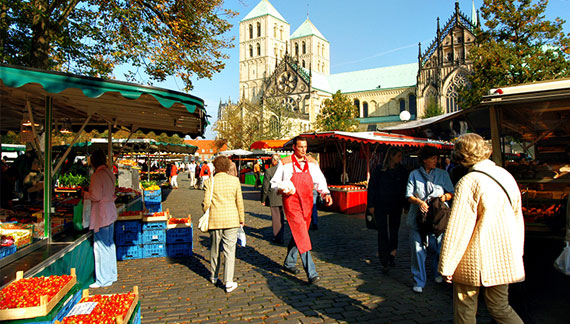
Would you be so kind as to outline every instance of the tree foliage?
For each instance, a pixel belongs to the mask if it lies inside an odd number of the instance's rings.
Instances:
[[[229,57],[222,51],[233,46],[233,39],[223,36],[232,26],[225,18],[232,18],[236,13],[222,8],[223,0],[135,0],[131,1],[115,0],[1,0],[0,5],[0,62],[10,64],[110,78],[114,69],[118,66],[126,64],[132,67],[125,75],[129,81],[140,81],[142,71],[153,81],[163,81],[167,76],[176,75],[184,81],[187,91],[192,88],[191,77],[208,78],[225,67],[223,61]]]
[[[435,99],[430,99],[426,108],[421,118],[423,119],[432,117],[440,115],[444,113],[444,111],[442,107],[437,103]]]
[[[241,100],[237,105],[228,105],[222,110],[221,115],[214,125],[213,131],[217,131],[218,139],[226,141],[229,149],[248,149],[251,144],[263,137],[262,116],[261,112],[262,110],[260,105],[251,103],[245,100]]]
[[[491,88],[570,76],[570,35],[563,32],[564,20],[557,18],[553,21],[546,20],[544,14],[549,0],[484,0],[481,10],[486,29],[476,31],[476,45],[471,49],[470,57],[473,62],[474,73],[468,77],[472,87],[463,89],[460,94],[462,107],[468,108],[480,103],[482,96],[487,94]]]
[[[356,131],[360,121],[356,120],[359,114],[358,108],[351,102],[349,98],[342,94],[339,89],[332,97],[332,99],[327,99],[324,101],[323,106],[317,118],[315,127],[320,131]]]

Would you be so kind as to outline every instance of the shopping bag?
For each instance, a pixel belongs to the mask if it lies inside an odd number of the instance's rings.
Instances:
[[[82,224],[84,229],[87,228],[89,228],[90,224],[91,208],[91,200],[87,199],[84,199],[83,202],[83,215]]]
[[[200,219],[199,218],[198,228],[203,232],[208,232],[209,228],[209,207]]]
[[[245,232],[243,228],[243,226],[240,226],[239,230],[238,228],[237,238],[237,242],[239,246],[244,247],[246,246],[246,236]]]
[[[74,229],[78,231],[82,230],[83,229],[82,220],[83,206],[83,202],[80,200],[78,204],[73,208],[73,217],[72,221]]]
[[[570,244],[566,241],[566,245],[559,257],[555,260],[554,265],[555,268],[559,271],[568,276],[570,276]]]

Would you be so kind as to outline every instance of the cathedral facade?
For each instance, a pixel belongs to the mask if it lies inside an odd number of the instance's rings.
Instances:
[[[262,104],[267,100],[276,100],[295,112],[294,127],[289,135],[311,131],[324,101],[339,90],[359,108],[360,131],[372,131],[401,122],[399,116],[402,111],[409,111],[412,120],[420,117],[431,101],[443,108],[445,112],[457,111],[457,90],[464,85],[472,65],[467,56],[474,40],[473,31],[476,24],[459,11],[459,4],[455,4],[455,13],[441,29],[437,20],[436,38],[423,54],[419,49],[418,62],[335,74],[330,74],[330,43],[308,18],[292,33],[290,25],[268,0],[261,0],[241,21],[239,27],[239,99]],[[261,121],[271,123],[271,113],[265,112]]]

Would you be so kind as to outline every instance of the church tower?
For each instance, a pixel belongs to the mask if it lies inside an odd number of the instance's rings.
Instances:
[[[290,30],[290,25],[274,7],[268,0],[261,0],[241,21],[239,26],[240,76],[240,99],[250,100],[252,102],[257,102],[261,99],[263,82],[272,74],[278,62],[285,56],[289,40]]]
[[[309,69],[313,72],[317,72],[326,75],[330,75],[330,44],[327,40],[312,23],[307,16],[307,18],[295,32],[291,36],[290,55],[298,61],[300,66],[304,68]]]

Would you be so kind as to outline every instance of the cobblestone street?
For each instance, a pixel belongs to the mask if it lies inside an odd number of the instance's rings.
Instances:
[[[200,207],[204,191],[190,189],[185,173],[180,175],[180,189],[164,192],[163,208],[169,208],[174,217],[184,217],[190,212],[194,225],[194,255],[186,259],[157,258],[122,261],[118,263],[119,281],[111,287],[100,289],[97,293],[125,292],[137,284],[141,292],[142,308],[142,323],[188,323],[192,322],[213,323],[219,322],[238,323],[336,323],[452,323],[451,285],[434,283],[432,274],[423,294],[412,293],[407,232],[403,227],[400,231],[400,243],[395,268],[387,275],[381,274],[377,253],[376,232],[365,228],[363,217],[319,211],[319,230],[310,232],[313,244],[313,258],[322,280],[315,285],[307,285],[307,278],[302,270],[296,277],[281,270],[287,246],[271,244],[271,224],[269,208],[259,204],[259,191],[248,185],[242,186],[246,213],[247,248],[237,247],[235,279],[240,285],[233,293],[226,294],[223,288],[212,285],[209,281],[209,235],[196,230],[197,222],[202,213]],[[541,293],[535,293],[529,283],[532,306],[537,323],[569,323],[567,309],[570,298],[568,279],[551,271],[555,274],[539,284]],[[490,323],[490,318],[481,301],[478,323]],[[286,228],[286,243],[290,237],[290,231]],[[302,269],[299,259],[297,268]],[[561,253],[559,248],[554,254]]]

